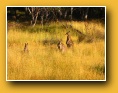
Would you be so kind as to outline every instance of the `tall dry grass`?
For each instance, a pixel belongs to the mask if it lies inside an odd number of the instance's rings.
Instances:
[[[99,32],[103,34],[104,36],[104,25],[100,25],[102,24],[100,22],[96,23],[92,21],[93,22],[86,23],[89,25],[86,27],[84,22],[73,22],[75,21],[71,22],[72,27],[77,29],[88,35],[93,36],[94,36],[93,41],[94,42],[89,43],[83,42],[79,43],[77,42],[78,38],[77,33],[73,31],[70,32],[72,38],[74,42],[74,47],[70,49],[67,48],[65,52],[63,53],[60,52],[57,47],[58,40],[62,39],[62,41],[66,46],[65,41],[66,43],[66,36],[65,34],[67,31],[72,29],[66,29],[61,27],[61,24],[70,24],[70,22],[66,22],[52,23],[48,27],[44,26],[44,27],[45,28],[40,30],[40,26],[37,25],[35,28],[30,27],[26,27],[24,32],[22,28],[16,29],[9,29],[8,33],[6,34],[8,35],[7,40],[7,53],[8,57],[7,68],[7,79],[10,80],[104,80],[105,78],[105,71],[104,73],[105,67],[105,41],[103,38],[96,38],[96,36],[101,37],[101,34],[95,34]],[[27,53],[23,52],[24,45],[27,41],[28,45],[29,52]],[[87,29],[85,28],[90,28],[91,26],[91,29]]]

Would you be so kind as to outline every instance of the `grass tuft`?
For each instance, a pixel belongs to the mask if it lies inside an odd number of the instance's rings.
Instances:
[[[71,22],[63,22],[55,23],[53,22],[47,25],[42,26],[38,24],[34,28],[29,26],[24,25],[20,23],[14,23],[10,22],[8,26],[9,29],[7,35],[8,33],[7,41],[8,45],[7,47],[8,54],[8,58],[7,66],[8,64],[7,73],[7,79],[10,80],[104,80],[105,78],[105,71],[104,73],[105,67],[105,42],[104,37],[105,33],[103,24],[99,22],[91,21],[86,23],[84,22],[79,22],[73,21]],[[58,41],[61,39],[65,46],[66,46],[66,37],[65,33],[70,30],[70,34],[72,39],[74,43],[74,47],[70,49],[66,47],[66,51],[65,50],[63,54],[58,50],[57,45]],[[76,30],[80,31],[84,36],[85,34],[85,39],[83,39],[81,43],[78,41],[79,35],[75,30]],[[29,52],[25,52],[23,51],[25,42],[26,43],[28,43],[28,48]],[[92,42],[90,43],[89,41],[91,38]],[[64,27],[68,26],[68,28]]]

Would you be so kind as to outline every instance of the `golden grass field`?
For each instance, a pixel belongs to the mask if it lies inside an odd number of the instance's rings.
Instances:
[[[105,25],[103,24],[99,21],[90,21],[86,23],[86,22],[73,21],[71,22],[66,22],[50,23],[50,26],[47,27],[45,24],[43,29],[39,29],[42,27],[38,24],[33,28],[29,26],[25,26],[24,29],[17,23],[9,23],[14,25],[10,28],[8,24],[7,41],[7,80],[105,80]],[[65,33],[69,30],[70,30],[71,37],[74,43],[74,47],[69,49],[67,47],[64,53],[60,52],[57,47],[58,40],[62,40],[66,47],[66,37]],[[78,37],[79,39],[78,33],[68,28],[67,29],[63,28],[61,24],[73,25],[71,27],[80,31],[84,34],[88,36],[87,38],[88,40],[88,37],[92,37],[92,42],[86,42],[85,43],[86,39],[81,42],[78,42]],[[25,42],[29,44],[28,45],[29,52],[27,53],[23,51]]]

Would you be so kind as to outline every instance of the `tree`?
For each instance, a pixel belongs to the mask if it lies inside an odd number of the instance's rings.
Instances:
[[[40,8],[38,7],[26,7],[26,11],[28,11],[31,16],[32,20],[31,18],[31,25],[34,27],[36,24],[37,20],[40,10]]]
[[[105,17],[105,7],[7,7],[7,14],[8,20],[10,20],[18,22],[25,21],[30,19],[30,24],[34,27],[39,19],[40,23],[42,26],[42,28],[44,24],[50,22],[50,21],[65,20],[80,20],[82,21],[92,19],[103,19],[104,21]]]

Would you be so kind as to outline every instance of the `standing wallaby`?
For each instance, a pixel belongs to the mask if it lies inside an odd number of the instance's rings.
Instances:
[[[58,49],[62,52],[66,51],[64,50],[66,49],[64,44],[60,41],[59,42],[57,45]]]
[[[69,33],[70,33],[70,31],[65,34],[66,36],[67,34],[67,38],[66,43],[68,48],[72,47],[74,44]]]
[[[24,52],[29,52],[28,47],[28,43],[25,43],[24,50]]]

